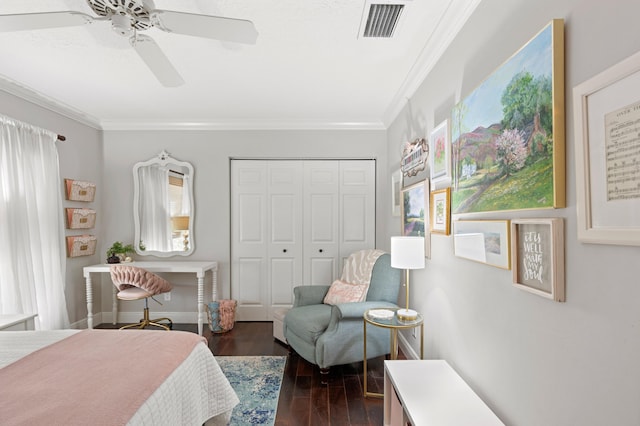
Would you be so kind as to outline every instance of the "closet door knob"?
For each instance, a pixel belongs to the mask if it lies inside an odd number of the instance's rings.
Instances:
[[[283,253],[286,253],[287,251],[287,249],[283,249]]]
[[[319,252],[322,253],[323,251],[323,249],[319,249]]]

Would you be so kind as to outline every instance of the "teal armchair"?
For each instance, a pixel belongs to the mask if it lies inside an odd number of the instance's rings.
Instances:
[[[294,288],[294,307],[289,310],[284,319],[283,331],[290,348],[307,361],[320,367],[322,373],[326,374],[331,366],[363,361],[363,316],[366,310],[374,308],[397,308],[397,300],[401,282],[401,271],[390,267],[390,256],[386,253],[378,257],[373,267],[366,301],[331,305],[322,303],[330,286],[301,286]],[[367,358],[373,358],[390,353],[390,330],[378,327],[369,327],[367,331]]]

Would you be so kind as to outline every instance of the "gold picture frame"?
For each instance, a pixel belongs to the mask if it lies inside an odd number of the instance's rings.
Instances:
[[[447,235],[450,235],[451,223],[450,225],[451,211],[451,187],[432,191],[430,195],[430,206],[431,210],[430,219],[430,229],[431,233]]]
[[[566,206],[565,157],[564,40],[564,20],[555,18],[467,96],[452,108],[450,128],[452,152],[452,214],[539,209],[562,208]]]

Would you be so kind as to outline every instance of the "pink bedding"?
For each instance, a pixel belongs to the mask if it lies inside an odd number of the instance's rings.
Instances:
[[[172,373],[204,338],[196,334],[176,331],[130,330],[126,331],[110,330],[86,330],[32,353],[0,370],[0,425],[36,424],[93,425],[107,424],[112,425],[126,424],[144,402],[168,376]]]

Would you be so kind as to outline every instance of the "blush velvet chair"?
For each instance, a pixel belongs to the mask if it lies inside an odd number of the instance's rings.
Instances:
[[[333,305],[325,304],[324,301],[330,286],[300,286],[294,288],[294,305],[286,314],[283,325],[284,335],[290,348],[307,361],[318,366],[323,375],[327,375],[331,366],[363,361],[363,316],[366,310],[374,308],[398,308],[397,302],[401,281],[401,270],[390,267],[390,255],[385,253],[378,257],[371,271],[369,286],[365,301],[344,303]],[[390,331],[380,327],[368,327],[367,332],[367,358],[373,358],[390,353]]]
[[[138,323],[128,324],[119,329],[138,328],[143,329],[149,326],[155,326],[169,331],[172,327],[172,321],[168,318],[149,319],[148,298],[153,296],[171,291],[172,285],[165,279],[145,269],[123,264],[115,264],[110,267],[110,273],[112,281],[119,291],[117,294],[118,299],[125,300],[134,300],[145,299],[145,305],[143,313],[143,317]]]

